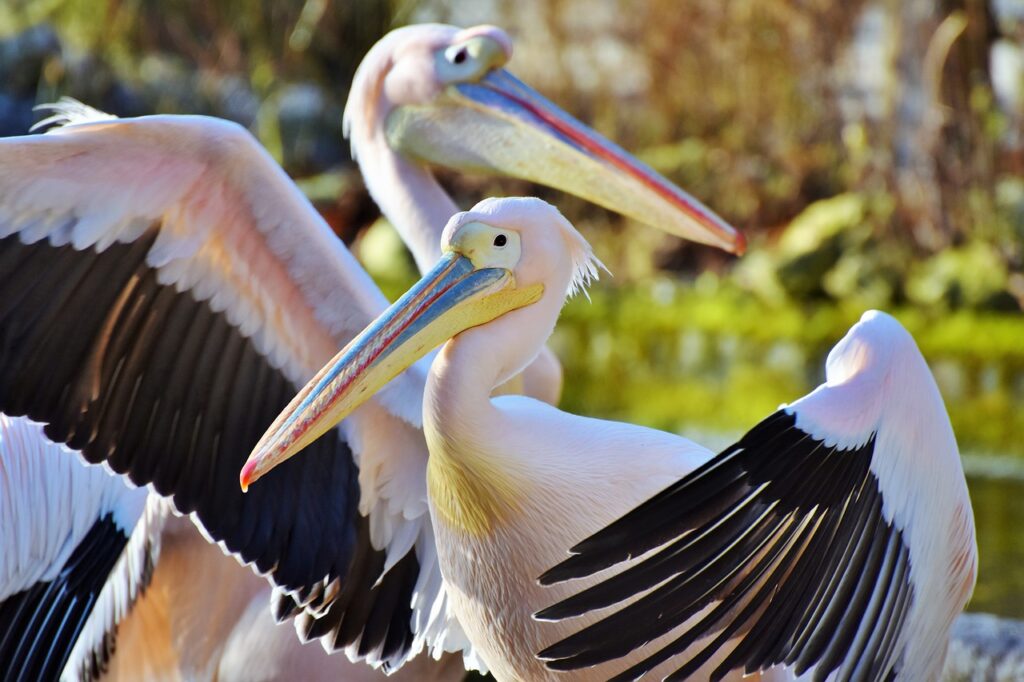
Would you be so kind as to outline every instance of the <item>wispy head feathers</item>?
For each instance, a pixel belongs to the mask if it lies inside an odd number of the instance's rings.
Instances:
[[[608,269],[593,252],[592,247],[580,233],[558,212],[566,241],[570,248],[570,255],[573,265],[573,275],[566,295],[570,298],[581,292],[590,301],[588,290],[590,284],[599,279],[600,269],[610,274]]]

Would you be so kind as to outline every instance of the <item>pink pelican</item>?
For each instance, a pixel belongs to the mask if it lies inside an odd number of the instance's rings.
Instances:
[[[425,647],[435,654],[466,649],[466,638],[448,613],[427,506],[426,449],[421,429],[424,371],[413,367],[348,418],[335,434],[248,496],[239,493],[235,479],[246,454],[294,391],[387,305],[382,295],[286,175],[244,129],[222,120],[189,116],[158,116],[118,120],[72,102],[57,106],[48,134],[0,140],[0,412],[44,423],[45,436],[169,499],[175,511],[190,517],[208,538],[271,581],[275,588],[275,616],[295,616],[301,637],[392,670]],[[372,49],[356,76],[345,122],[370,191],[423,264],[435,256],[441,228],[456,208],[429,171],[429,164],[511,175],[560,188],[678,235],[734,251],[742,250],[742,237],[684,192],[541,97],[503,69],[512,52],[508,36],[492,26],[467,29],[430,25],[398,29]],[[27,529],[38,545],[82,541],[35,513]],[[88,630],[93,667],[105,665],[116,616]],[[525,385],[532,395],[556,396],[558,375],[547,361]],[[21,610],[0,625],[12,631],[29,622],[46,625],[62,612]],[[110,509],[96,501],[76,522],[83,528],[102,523]],[[37,587],[24,580],[0,585],[0,594],[14,595]],[[129,541],[122,537],[104,545],[108,567]],[[36,646],[33,656],[66,656],[68,652]],[[117,587],[122,594],[137,594],[141,586],[131,581]],[[38,583],[61,569],[54,563],[38,574]],[[178,584],[199,584],[200,576],[183,575]]]
[[[685,438],[633,425],[576,416],[526,396],[492,396],[492,390],[531,362],[552,331],[565,299],[597,274],[597,262],[584,238],[551,206],[537,199],[496,199],[453,217],[443,231],[440,261],[422,280],[364,330],[304,387],[258,443],[241,473],[242,488],[260,489],[253,482],[317,439],[437,345],[445,344],[432,362],[422,408],[428,450],[427,487],[439,561],[454,615],[481,658],[499,679],[554,679],[554,670],[578,670],[570,679],[634,679],[648,672],[673,679],[737,678],[747,672],[783,680],[809,673],[814,679],[935,680],[943,660],[952,623],[973,590],[977,562],[972,511],[953,433],[934,380],[910,335],[889,315],[872,311],[864,315],[829,355],[826,384],[766,419],[718,457]],[[549,572],[573,544],[577,555]],[[626,560],[627,570],[611,574],[600,571]]]

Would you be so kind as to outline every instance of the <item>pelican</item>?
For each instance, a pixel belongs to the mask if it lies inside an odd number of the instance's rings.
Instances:
[[[243,498],[234,482],[246,455],[291,394],[387,305],[383,296],[290,180],[246,131],[232,123],[204,117],[168,116],[116,119],[68,102],[56,108],[48,134],[0,140],[0,412],[44,423],[45,436],[169,499],[175,511],[191,517],[207,537],[273,583],[275,616],[294,616],[301,637],[393,671],[418,651],[465,651],[469,665],[478,665],[443,593],[427,506],[426,447],[421,429],[424,370],[413,366],[353,414],[314,454],[273,474],[274,482]],[[430,173],[429,165],[507,174],[560,188],[675,234],[738,252],[744,248],[741,235],[678,188],[532,91],[505,70],[512,44],[499,28],[426,25],[398,29],[374,47],[359,70],[346,113],[346,125],[370,191],[423,264],[437,251],[438,231],[456,207]],[[556,394],[549,362],[532,391],[529,371],[523,385],[535,396]],[[37,525],[34,530],[47,538],[53,529]]]
[[[716,456],[686,438],[629,424],[575,416],[526,396],[490,397],[493,389],[529,363],[550,335],[565,299],[597,274],[597,263],[586,241],[555,208],[537,199],[490,199],[452,218],[444,229],[437,266],[349,344],[304,387],[268,430],[239,474],[243,489],[259,490],[255,481],[317,439],[435,346],[444,344],[430,366],[422,417],[429,450],[427,486],[439,560],[454,615],[483,660],[499,679],[554,679],[554,670],[582,669],[572,679],[633,679],[648,672],[677,679],[739,678],[746,670],[785,680],[811,670],[814,679],[935,679],[941,668],[951,625],[973,590],[977,563],[972,511],[952,430],[932,376],[909,334],[892,318],[876,311],[865,314],[828,356],[826,384],[757,425],[737,445]],[[599,570],[654,550],[654,556],[611,577]],[[574,544],[579,555],[549,572]],[[606,608],[624,599],[628,605],[610,615]]]

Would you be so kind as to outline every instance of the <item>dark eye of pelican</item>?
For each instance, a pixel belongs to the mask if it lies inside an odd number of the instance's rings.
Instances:
[[[495,247],[502,247],[506,245],[507,241],[507,237],[503,234],[498,234],[494,239],[493,243]]]
[[[451,58],[452,63],[457,65],[461,64],[465,62],[468,56],[467,49],[464,47],[458,50]]]

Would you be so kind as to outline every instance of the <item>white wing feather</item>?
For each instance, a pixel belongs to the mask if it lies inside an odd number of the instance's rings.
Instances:
[[[45,438],[40,425],[29,420],[0,414],[0,548],[0,601],[37,583],[53,581],[96,521],[110,514],[117,526],[129,534],[142,513],[147,490],[131,488],[119,477],[112,475],[103,467],[85,465],[74,452]]]
[[[136,525],[122,554],[114,566],[80,635],[72,650],[60,679],[66,682],[90,678],[97,670],[90,670],[94,654],[102,654],[106,645],[105,640],[114,634],[118,625],[129,612],[148,584],[159,557],[164,523],[171,511],[169,503],[155,494],[148,496],[143,514]]]

